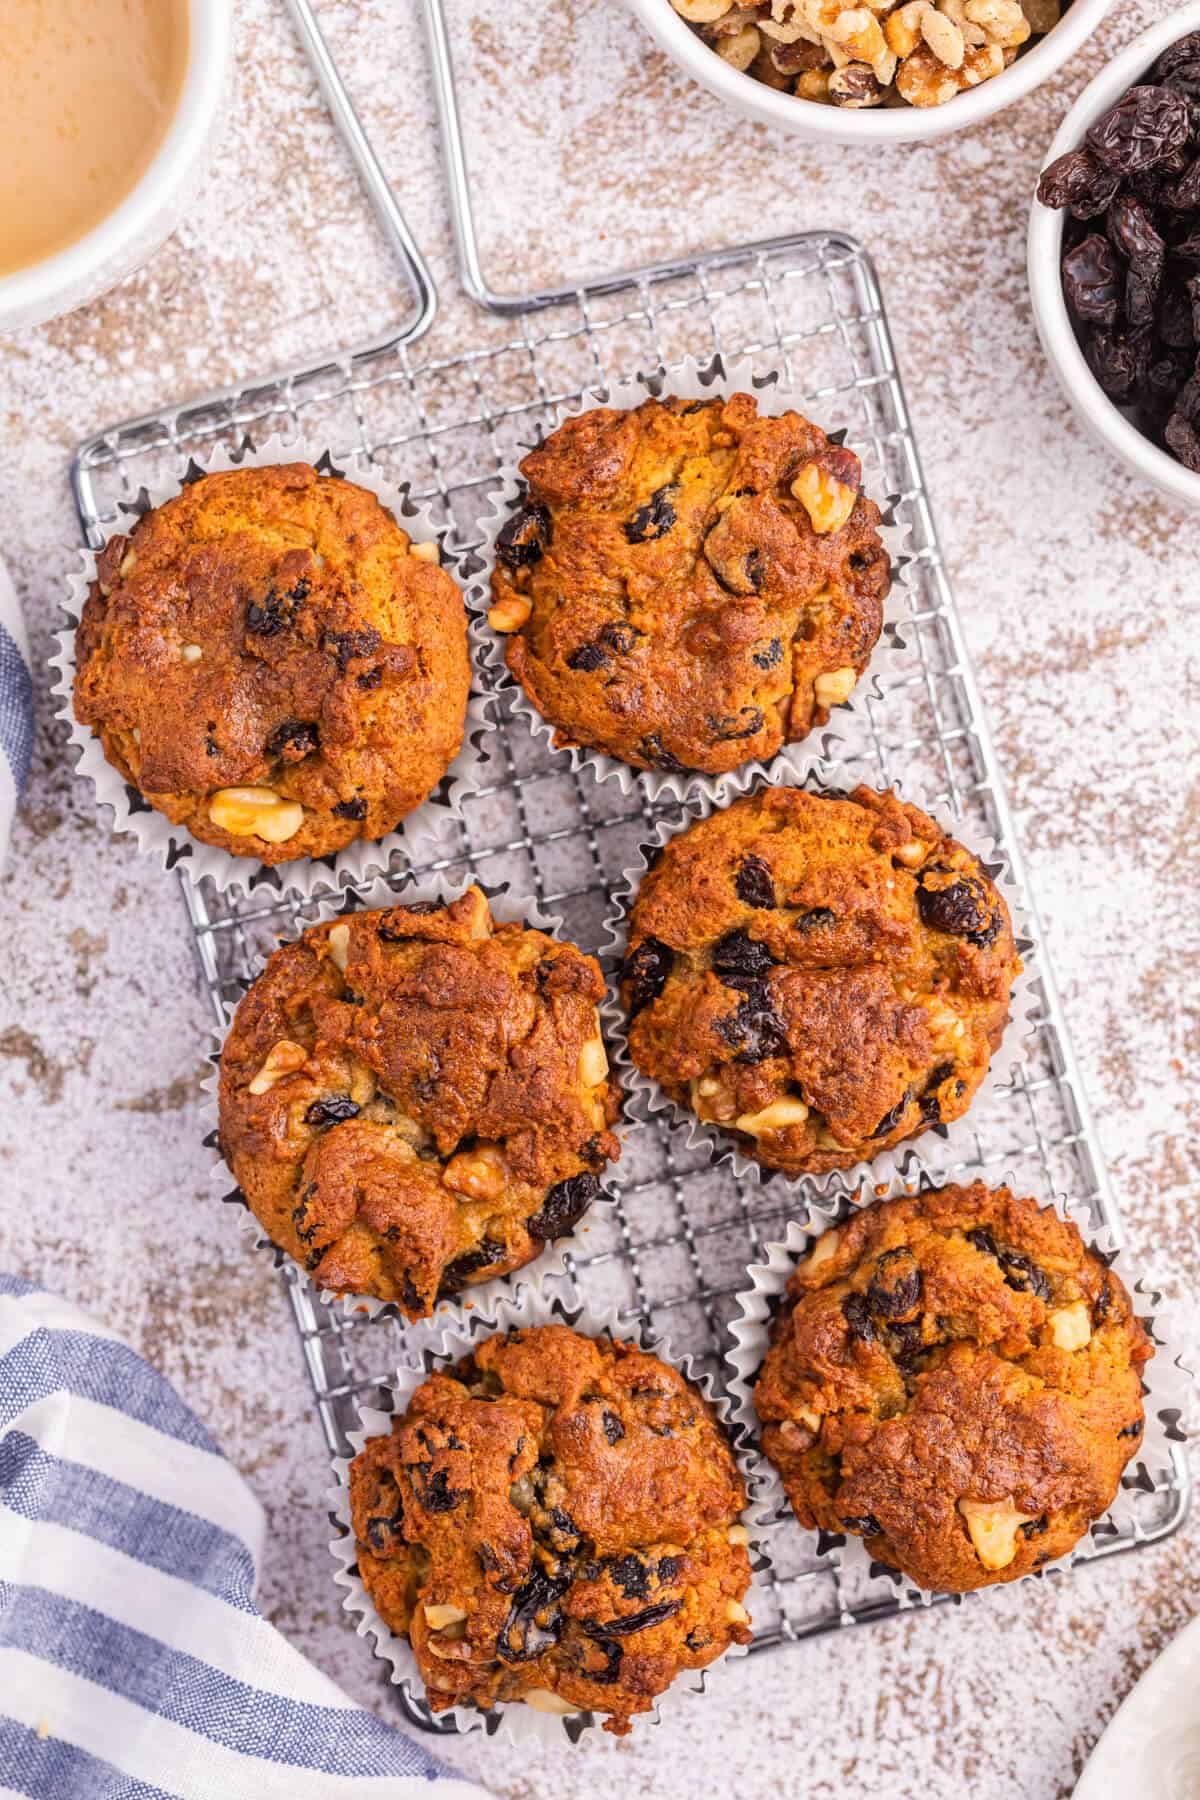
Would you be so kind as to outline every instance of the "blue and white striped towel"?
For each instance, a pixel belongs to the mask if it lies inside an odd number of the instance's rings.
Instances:
[[[0,563],[0,866],[4,864],[14,814],[28,775],[32,750],[34,718],[33,691],[28,647],[19,602],[10,578]]]
[[[168,1383],[118,1338],[67,1303],[0,1273],[0,1793],[44,1800],[356,1800],[424,1794],[435,1800],[481,1800],[481,1793],[400,1733],[356,1707],[258,1614],[254,1593],[265,1520],[250,1490]]]

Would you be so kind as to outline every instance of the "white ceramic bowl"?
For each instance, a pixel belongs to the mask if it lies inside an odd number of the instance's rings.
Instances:
[[[809,101],[773,89],[748,74],[735,70],[708,46],[673,8],[669,0],[624,0],[665,53],[702,84],[744,116],[785,129],[811,141],[869,144],[927,141],[976,125],[1032,91],[1062,66],[1092,34],[1111,7],[1113,0],[1073,0],[1059,24],[999,75],[943,105],[930,108],[903,107],[854,110]]]
[[[157,153],[137,184],[102,222],[64,250],[36,264],[0,278],[0,332],[8,332],[41,323],[97,297],[146,260],[176,225],[202,172],[220,109],[229,61],[232,32],[232,0],[189,0],[189,55],[177,109]]]
[[[1144,436],[1104,393],[1091,371],[1075,337],[1063,295],[1060,268],[1064,215],[1041,205],[1035,198],[1031,214],[1028,239],[1028,268],[1033,310],[1042,345],[1069,402],[1093,435],[1140,475],[1177,501],[1200,509],[1200,474],[1189,471]],[[1134,85],[1166,48],[1192,31],[1200,30],[1200,0],[1191,0],[1131,42],[1084,90],[1058,130],[1045,163],[1081,145],[1088,127]]]

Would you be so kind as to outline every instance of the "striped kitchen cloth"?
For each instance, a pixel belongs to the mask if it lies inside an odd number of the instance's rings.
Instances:
[[[14,1277],[0,1274],[0,1793],[46,1800],[356,1800],[426,1794],[433,1800],[482,1800],[482,1794],[400,1733],[354,1705],[259,1615],[254,1599],[265,1519],[248,1487],[171,1386],[129,1347],[70,1305]]]
[[[18,598],[8,574],[0,563],[0,867],[5,860],[14,814],[28,776],[32,750],[34,717],[33,692],[28,648]]]

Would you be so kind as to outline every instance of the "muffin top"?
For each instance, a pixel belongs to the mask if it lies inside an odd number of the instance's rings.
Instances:
[[[846,700],[879,638],[891,566],[878,534],[879,508],[862,494],[859,459],[794,411],[760,419],[753,397],[739,393],[724,401],[648,400],[630,412],[601,408],[567,420],[520,464],[528,492],[497,537],[490,623],[509,636],[507,664],[563,742],[591,746],[637,767],[720,773],[774,753],[828,720],[830,707]]]
[[[104,547],[77,631],[76,717],[96,731],[108,760],[158,810],[204,843],[270,864],[335,853],[357,838],[380,839],[434,790],[461,746],[470,678],[464,605],[458,588],[438,563],[436,545],[414,545],[386,508],[365,489],[298,463],[205,475]]]
[[[741,1602],[751,1580],[745,1529],[736,1521],[747,1500],[733,1457],[703,1395],[674,1368],[631,1344],[587,1337],[554,1324],[488,1338],[465,1360],[425,1381],[387,1435],[370,1440],[350,1467],[350,1493],[359,1572],[387,1628],[409,1637],[434,1712],[462,1702],[524,1701],[546,1712],[603,1712],[607,1730],[622,1736],[682,1669],[704,1668],[734,1643],[749,1642],[749,1616]]]
[[[1143,1415],[1139,1370],[1153,1352],[1122,1282],[1053,1209],[978,1182],[870,1205],[821,1238],[794,1270],[754,1392],[764,1452],[776,1467],[800,1523],[867,1537],[872,1555],[934,1590],[962,1591],[1013,1579],[1067,1552],[1113,1501],[1124,1465],[1140,1449]]]
[[[630,916],[629,948],[621,976],[633,1061],[679,1103],[733,1134],[749,1156],[793,1175],[850,1167],[967,1109],[1001,1037],[1013,981],[1020,968],[1005,902],[974,856],[916,807],[861,786],[845,796],[771,787],[718,811],[671,840],[642,882]]]
[[[428,1313],[438,1298],[521,1266],[539,1254],[546,1241],[568,1234],[599,1190],[597,1174],[620,1150],[609,1127],[619,1112],[619,1089],[609,1073],[596,1010],[605,988],[598,963],[572,945],[518,923],[496,924],[480,889],[472,887],[449,906],[416,905],[354,914],[312,929],[275,952],[238,1006],[221,1058],[219,1093],[221,1151],[269,1237],[311,1273],[319,1288],[393,1301],[409,1317]]]

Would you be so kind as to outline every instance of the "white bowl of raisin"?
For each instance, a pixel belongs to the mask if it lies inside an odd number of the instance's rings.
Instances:
[[[625,0],[663,50],[697,80],[742,114],[811,140],[856,143],[927,141],[975,125],[1027,94],[1061,67],[1093,32],[1109,10],[1113,0]]]
[[[1084,91],[1057,132],[1039,182],[1029,229],[1029,272],[1034,313],[1041,340],[1066,396],[1086,426],[1131,468],[1178,502],[1200,508],[1200,0],[1194,0],[1136,38]]]

